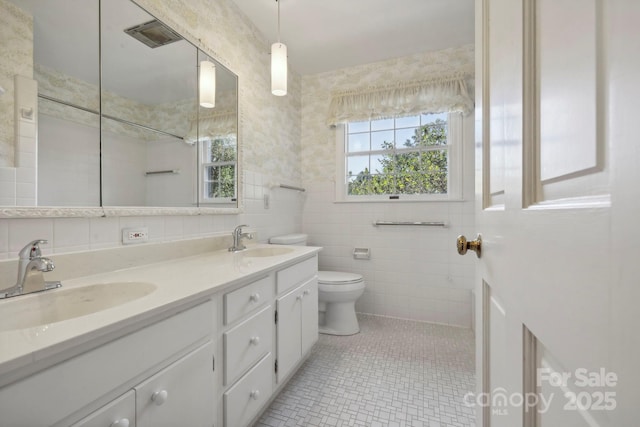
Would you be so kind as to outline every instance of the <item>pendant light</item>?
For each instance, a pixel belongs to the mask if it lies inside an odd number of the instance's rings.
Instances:
[[[201,107],[208,108],[215,108],[216,84],[216,68],[214,63],[210,61],[205,60],[200,62],[199,91],[199,102]]]
[[[278,42],[271,45],[271,80],[272,94],[278,96],[283,96],[287,94],[287,47],[280,42],[280,0],[276,0],[278,7]]]

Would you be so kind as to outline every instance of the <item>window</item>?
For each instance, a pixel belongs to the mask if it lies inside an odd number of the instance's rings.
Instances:
[[[462,118],[460,113],[439,113],[357,122],[351,122],[343,126],[338,136],[339,158],[337,195],[338,201],[413,200],[447,200],[461,196],[460,185],[460,141]]]
[[[229,203],[237,200],[236,183],[236,143],[235,138],[230,137],[224,138],[209,139],[203,142],[202,147],[203,151],[202,156],[203,161],[202,166],[203,176],[202,197],[204,203]]]

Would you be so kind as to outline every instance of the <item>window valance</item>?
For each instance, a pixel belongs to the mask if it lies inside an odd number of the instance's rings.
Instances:
[[[473,111],[474,105],[467,89],[466,75],[458,74],[450,76],[378,87],[370,87],[352,90],[337,92],[332,95],[327,124],[332,125],[354,121],[360,121],[425,113],[460,112],[467,114]]]
[[[189,130],[183,140],[190,145],[196,143],[199,136],[199,140],[208,139],[225,138],[230,136],[237,137],[237,115],[235,110],[228,110],[216,111],[214,110],[210,113],[200,114],[199,120],[193,119]]]

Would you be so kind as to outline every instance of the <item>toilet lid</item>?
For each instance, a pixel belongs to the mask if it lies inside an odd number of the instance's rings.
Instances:
[[[318,282],[322,284],[329,284],[333,285],[350,284],[359,282],[363,280],[362,275],[358,274],[342,272],[330,271],[318,271]]]

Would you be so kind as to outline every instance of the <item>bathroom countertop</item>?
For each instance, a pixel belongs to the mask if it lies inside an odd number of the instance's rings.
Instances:
[[[148,295],[114,307],[79,317],[29,328],[4,331],[0,330],[0,386],[19,378],[19,371],[32,370],[46,360],[58,361],[85,350],[83,346],[91,348],[98,339],[106,337],[113,340],[118,332],[124,333],[135,330],[136,325],[185,306],[239,283],[262,277],[268,272],[282,266],[289,265],[318,253],[322,249],[318,247],[287,246],[293,250],[287,254],[265,257],[249,257],[245,252],[231,253],[223,249],[188,257],[62,281],[63,287],[55,290],[0,300],[0,319],[6,318],[11,304],[25,298],[40,298],[50,293],[100,283],[131,282],[144,282],[154,284],[157,288]],[[254,244],[248,248],[274,247],[266,244]]]

